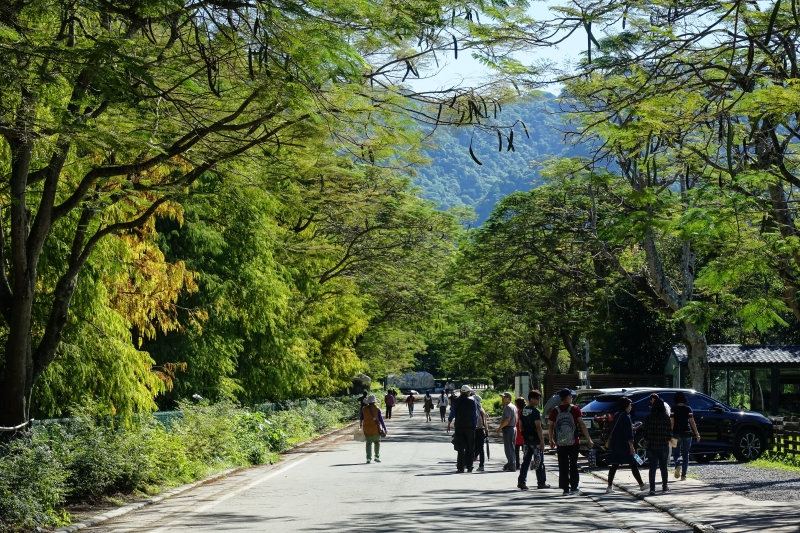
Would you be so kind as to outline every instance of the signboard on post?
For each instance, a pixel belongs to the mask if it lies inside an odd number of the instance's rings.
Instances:
[[[527,400],[527,396],[531,388],[531,377],[530,372],[525,371],[523,372],[518,372],[515,376],[515,397],[519,397],[521,396]]]

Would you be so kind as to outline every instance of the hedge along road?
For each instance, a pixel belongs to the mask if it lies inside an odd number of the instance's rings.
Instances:
[[[551,530],[561,532],[627,532],[646,533],[691,531],[686,525],[624,494],[601,495],[605,485],[588,475],[582,475],[582,487],[592,498],[582,495],[563,497],[557,487],[558,481],[554,456],[548,456],[548,481],[553,489],[522,492],[516,489],[516,474],[501,472],[504,457],[500,443],[492,443],[492,457],[483,473],[463,474],[455,473],[455,453],[441,421],[426,423],[422,412],[411,418],[398,412],[387,424],[390,434],[381,444],[381,463],[365,464],[364,443],[352,441],[352,431],[324,438],[289,452],[279,464],[248,469],[83,531],[155,533],[239,531],[243,532],[332,531],[431,531],[435,529],[509,531]],[[528,483],[536,484],[533,471]]]

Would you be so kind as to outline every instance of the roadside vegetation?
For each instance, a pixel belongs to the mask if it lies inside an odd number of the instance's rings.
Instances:
[[[310,400],[303,407],[289,403],[285,409],[267,415],[225,402],[214,404],[180,405],[180,415],[163,424],[148,415],[122,420],[115,420],[93,416],[89,411],[81,411],[73,418],[43,425],[0,448],[0,532],[29,531],[36,527],[68,525],[70,516],[64,505],[80,502],[97,502],[116,495],[152,495],[171,487],[190,482],[227,469],[276,462],[280,452],[297,443],[312,438],[327,429],[339,426],[357,416],[357,401],[330,399]]]

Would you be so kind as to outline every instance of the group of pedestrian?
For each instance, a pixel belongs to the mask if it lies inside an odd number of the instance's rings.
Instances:
[[[637,431],[645,441],[649,465],[649,495],[656,495],[656,473],[660,472],[662,493],[669,493],[668,478],[668,464],[670,448],[673,448],[675,467],[674,478],[686,479],[689,453],[691,448],[692,440],[700,441],[700,435],[694,422],[692,409],[688,406],[686,394],[680,391],[675,394],[674,400],[676,405],[672,409],[654,392],[650,397],[651,410],[640,427],[633,424],[630,414],[632,407],[631,398],[624,397],[619,400],[617,412],[612,420],[613,424],[609,438],[611,446],[611,452],[608,458],[610,467],[607,492],[613,492],[613,481],[618,468],[623,465],[629,465],[640,490],[644,490],[645,486],[638,468],[643,462],[636,452],[635,441]]]

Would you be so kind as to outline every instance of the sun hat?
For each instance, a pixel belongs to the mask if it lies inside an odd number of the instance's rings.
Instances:
[[[471,388],[469,387],[470,386],[465,384],[461,386],[461,392],[467,392],[471,391]]]
[[[369,395],[367,398],[366,402],[369,403],[376,403],[376,397],[373,395]]]

